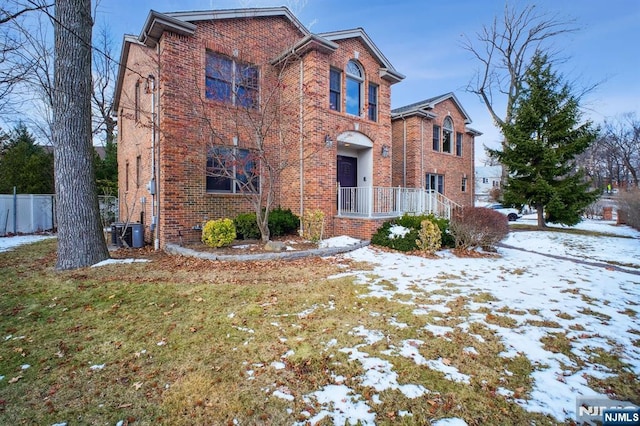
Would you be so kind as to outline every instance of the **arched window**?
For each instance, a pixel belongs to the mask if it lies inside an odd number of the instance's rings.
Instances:
[[[347,63],[346,72],[346,113],[353,115],[360,116],[362,109],[362,87],[364,80],[364,73],[358,62],[351,60]]]
[[[452,145],[453,127],[453,123],[450,117],[445,117],[443,124],[443,133],[442,152],[452,153]]]

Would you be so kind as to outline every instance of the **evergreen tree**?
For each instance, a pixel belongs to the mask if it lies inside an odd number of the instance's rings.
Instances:
[[[19,123],[11,134],[3,136],[2,150],[0,152],[0,193],[12,193],[15,186],[18,193],[33,194],[53,194],[54,192],[53,154],[41,146],[36,144],[36,140],[24,124]]]
[[[573,225],[579,222],[586,207],[597,199],[599,192],[590,190],[590,183],[586,181],[584,172],[576,166],[575,157],[585,151],[597,137],[597,132],[590,122],[580,123],[581,117],[578,100],[571,91],[552,70],[547,55],[537,52],[525,76],[521,93],[515,104],[513,122],[501,125],[505,143],[501,151],[491,151],[491,155],[496,157],[510,172],[503,192],[503,200],[505,204],[520,206],[532,205],[538,210],[538,227],[546,227],[545,219],[550,222]]]
[[[99,195],[106,195],[117,196],[118,182],[117,148],[117,144],[115,143],[109,137],[105,144],[105,155],[102,159],[95,150],[94,155],[96,179],[96,185],[98,189]]]

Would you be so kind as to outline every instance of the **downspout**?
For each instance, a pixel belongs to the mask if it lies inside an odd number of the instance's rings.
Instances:
[[[420,153],[421,160],[420,175],[421,173],[420,180],[420,189],[425,188],[425,184],[424,179],[425,179],[424,166],[424,119],[422,118],[420,119],[421,129],[420,128],[421,132],[420,138],[421,142],[421,155]]]
[[[475,136],[473,136],[472,139],[471,149],[469,149],[471,158],[471,166],[472,174],[467,180],[467,184],[471,190],[471,201],[470,205],[473,206],[475,205]],[[464,153],[464,134],[463,137],[463,148],[462,152]],[[471,185],[468,183],[471,182]]]
[[[303,93],[304,65],[302,58],[300,58],[299,67],[299,152],[299,160],[300,164],[299,169],[300,176],[299,177],[300,182],[299,207],[300,208],[299,217],[302,218],[304,213],[304,143],[303,130],[304,132],[303,119],[304,110]],[[304,232],[302,219],[300,225],[300,230]]]
[[[152,217],[151,226],[154,236],[154,249],[159,250],[158,218],[157,209],[158,204],[157,199],[156,159],[156,128],[155,105],[155,77],[149,74],[148,78],[151,95],[151,181],[149,184],[149,191],[152,197]]]
[[[160,150],[159,141],[157,138],[157,122],[159,115],[156,110],[156,87],[154,77],[150,75],[153,83],[152,100],[152,154],[153,158],[152,165],[152,177],[155,182],[155,189],[154,198],[155,206],[153,207],[155,216],[155,228],[154,248],[156,251],[160,249],[160,214],[161,210],[159,193],[160,195]],[[158,61],[158,71],[157,69],[158,79],[160,76],[160,46],[157,42],[156,47]],[[159,111],[159,101],[157,106]]]
[[[403,121],[403,184],[403,188],[406,188],[407,164],[406,166],[407,160],[407,127],[406,118],[402,115],[400,116]]]

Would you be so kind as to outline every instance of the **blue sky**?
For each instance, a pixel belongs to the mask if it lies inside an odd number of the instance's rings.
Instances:
[[[479,161],[484,156],[482,145],[497,147],[500,136],[484,106],[476,96],[464,91],[478,65],[467,51],[462,48],[463,34],[473,39],[482,26],[503,15],[505,2],[501,0],[451,0],[444,2],[417,0],[273,0],[101,0],[98,4],[97,25],[107,25],[119,43],[125,33],[138,35],[150,9],[162,12],[250,7],[289,6],[303,24],[316,33],[362,27],[405,79],[392,87],[392,109],[448,92],[454,92],[474,122],[470,126],[484,133],[477,140],[476,156]],[[567,60],[556,68],[568,81],[575,82],[578,87],[590,87],[598,82],[598,87],[584,98],[585,117],[597,123],[627,112],[635,112],[640,116],[640,48],[640,2],[636,0],[610,0],[606,2],[591,0],[541,0],[525,2],[511,0],[511,4],[521,5],[533,3],[541,12],[556,15],[563,20],[573,20],[579,31],[555,38],[553,48]]]

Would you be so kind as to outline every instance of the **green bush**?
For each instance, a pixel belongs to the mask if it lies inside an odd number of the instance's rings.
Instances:
[[[419,238],[416,242],[417,247],[426,254],[433,255],[441,246],[441,232],[438,226],[432,221],[426,219],[421,222],[421,228],[418,233]]]
[[[270,211],[268,223],[271,236],[281,236],[291,234],[299,228],[300,221],[298,216],[293,213],[290,209],[283,209],[279,207]]]
[[[449,220],[431,215],[410,215],[406,214],[401,217],[384,223],[371,238],[371,244],[392,248],[396,250],[405,251],[412,251],[418,249],[416,242],[419,238],[419,232],[422,226],[422,221],[427,220],[435,224],[439,228],[441,235],[441,246],[446,247],[454,247],[454,241],[449,231]],[[398,225],[408,229],[409,231],[406,235],[402,236],[390,237],[390,230],[393,225]]]
[[[238,214],[234,220],[235,229],[236,227],[237,238],[248,240],[249,239],[258,239],[261,235],[257,223],[256,214],[252,212],[250,213],[244,213]]]
[[[469,250],[475,248],[482,248],[486,250],[495,250],[495,246],[508,235],[509,229],[508,220],[506,216],[501,213],[491,209],[480,207],[466,207],[462,209],[461,213],[455,216],[450,225],[451,231],[455,239],[455,247],[464,250]]]
[[[290,234],[299,228],[299,218],[289,209],[275,208],[269,213],[268,224],[271,236],[281,236]],[[234,220],[235,227],[239,238],[245,239],[257,239],[261,237],[261,233],[257,224],[256,214],[254,212],[238,214]]]
[[[232,220],[227,218],[222,219],[208,221],[204,226],[202,230],[202,242],[211,247],[221,247],[229,244],[236,239],[236,233],[234,224]]]

